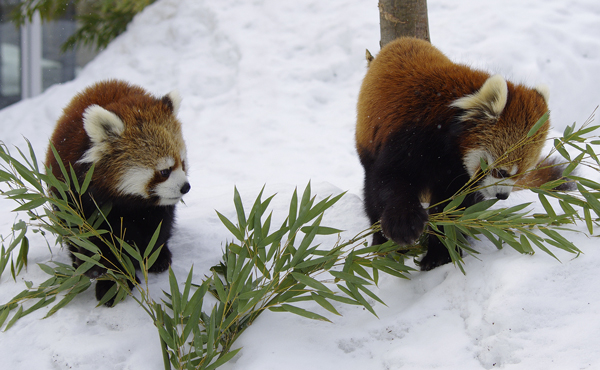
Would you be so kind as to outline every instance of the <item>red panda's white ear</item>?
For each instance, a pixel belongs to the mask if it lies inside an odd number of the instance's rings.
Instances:
[[[176,116],[178,113],[181,103],[182,98],[177,90],[173,90],[163,97],[163,102],[165,102],[171,106],[173,111],[173,115]]]
[[[124,124],[120,118],[116,114],[105,109],[97,105],[92,105],[87,107],[83,114],[83,125],[86,132],[94,144],[102,143],[108,139],[109,137],[120,136],[125,129]]]
[[[507,101],[508,93],[507,83],[503,77],[499,75],[495,75],[488,78],[480,89],[474,93],[455,100],[450,106],[466,110],[461,117],[462,120],[475,119],[492,120],[494,121],[498,119],[506,105]]]
[[[548,86],[543,84],[542,84],[535,86],[535,89],[544,99],[546,103],[547,105],[548,103],[550,94]]]

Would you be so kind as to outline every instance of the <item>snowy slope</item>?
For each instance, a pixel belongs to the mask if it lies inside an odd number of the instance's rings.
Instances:
[[[326,216],[325,224],[347,230],[342,237],[350,237],[368,226],[361,204],[362,172],[353,144],[356,97],[365,70],[364,49],[378,50],[379,33],[377,1],[323,0],[278,1],[274,0],[160,0],[135,18],[129,29],[83,70],[77,80],[52,88],[41,96],[0,110],[0,139],[10,145],[24,146],[23,135],[31,140],[40,158],[45,153],[47,141],[62,108],[77,91],[102,78],[124,78],[160,95],[177,88],[184,99],[180,114],[188,147],[192,188],[179,210],[177,235],[172,240],[173,269],[182,280],[193,262],[197,282],[217,260],[228,234],[213,210],[233,216],[233,185],[249,204],[266,183],[266,194],[278,193],[273,204],[274,217],[283,217],[295,185],[302,189],[312,179],[313,191],[323,196],[350,191]],[[585,254],[575,259],[560,253],[562,264],[542,253],[525,257],[509,249],[498,251],[487,243],[476,244],[481,259],[466,258],[466,276],[449,264],[426,273],[413,273],[411,281],[383,278],[377,293],[388,305],[374,304],[379,319],[360,308],[337,305],[343,317],[328,316],[335,324],[316,322],[283,313],[266,313],[239,339],[240,353],[224,370],[314,369],[600,369],[600,301],[597,240],[568,235]],[[505,75],[516,82],[545,83],[551,88],[552,123],[560,131],[574,120],[581,124],[600,102],[600,6],[598,0],[463,0],[429,0],[431,41],[452,59]],[[113,308],[97,308],[91,289],[49,319],[40,320],[44,312],[29,315],[0,336],[0,358],[5,369],[163,369],[157,333],[148,317],[131,299]],[[23,279],[41,283],[45,276],[34,263],[50,259],[45,241],[33,239],[29,269],[15,283],[5,274],[0,281],[0,302],[5,302],[24,288]],[[1,200],[0,233],[7,236],[15,215],[8,212],[14,204]],[[149,278],[156,300],[168,287],[166,274]],[[536,199],[524,191],[507,200],[513,204]],[[66,253],[55,246],[52,258],[67,262]]]

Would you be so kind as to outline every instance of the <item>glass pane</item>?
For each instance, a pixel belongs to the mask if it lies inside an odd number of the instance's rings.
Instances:
[[[76,27],[76,23],[74,19],[74,7],[70,5],[64,15],[56,21],[44,22],[42,26],[42,59],[41,63],[42,71],[42,89],[44,90],[54,84],[68,81],[74,79],[76,67],[76,56],[74,51],[61,52],[61,47],[68,37],[75,32]]]
[[[20,32],[10,20],[9,15],[14,6],[11,6],[9,1],[5,1],[0,4],[0,109],[18,101],[21,99],[21,57]]]

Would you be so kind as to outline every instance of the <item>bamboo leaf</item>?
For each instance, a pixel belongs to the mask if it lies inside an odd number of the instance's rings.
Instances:
[[[328,311],[336,315],[341,316],[341,315],[330,302],[326,300],[326,298],[318,294],[313,292],[311,295],[312,299],[322,307],[324,308]]]
[[[225,226],[233,235],[238,240],[242,242],[244,241],[244,237],[243,234],[240,229],[236,228],[236,226],[224,216],[220,213],[217,210],[216,212],[218,216],[221,221]]]
[[[239,348],[228,352],[223,355],[213,363],[206,367],[204,370],[213,370],[221,366],[231,360],[242,348]]]
[[[307,310],[294,306],[287,304],[282,304],[279,306],[270,307],[269,310],[276,312],[288,312],[304,317],[311,319],[323,321],[332,322],[325,317]]]
[[[534,125],[530,130],[527,135],[527,137],[531,137],[536,134],[539,129],[546,123],[549,117],[549,112],[546,112]]]
[[[319,291],[325,291],[330,292],[332,291],[328,288],[322,283],[309,276],[302,274],[298,272],[291,272],[292,276],[299,282],[315,289]]]

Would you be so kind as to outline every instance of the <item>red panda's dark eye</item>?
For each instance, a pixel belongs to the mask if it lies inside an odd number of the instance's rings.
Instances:
[[[171,172],[171,171],[170,167],[169,169],[166,169],[159,171],[160,175],[165,178],[168,178]]]
[[[501,178],[506,178],[510,177],[509,173],[507,171],[494,168],[496,169],[492,169],[491,174],[494,178],[503,179]]]

